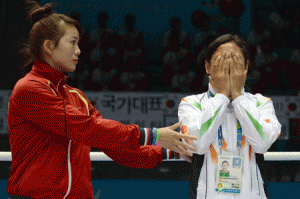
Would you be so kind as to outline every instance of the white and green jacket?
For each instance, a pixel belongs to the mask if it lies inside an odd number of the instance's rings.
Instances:
[[[209,83],[209,90],[213,93],[214,97],[209,97],[207,92],[197,95],[188,96],[182,99],[178,109],[178,116],[182,123],[181,131],[189,131],[191,135],[198,137],[198,140],[194,142],[198,149],[198,154],[204,154],[205,158],[201,171],[197,191],[197,199],[235,199],[239,198],[246,199],[266,199],[263,187],[263,181],[255,159],[255,153],[265,153],[279,136],[281,131],[281,126],[276,117],[273,103],[270,98],[266,98],[260,94],[252,94],[242,91],[242,95],[231,102],[229,98],[222,94],[216,93]],[[242,143],[241,156],[243,156],[242,185],[241,194],[225,193],[218,193],[215,191],[216,169],[218,155],[222,149],[222,154],[233,155],[238,155],[237,140],[237,120],[239,120],[242,130],[243,136]],[[218,144],[218,130],[221,124],[222,128],[223,140],[224,144],[221,148]]]

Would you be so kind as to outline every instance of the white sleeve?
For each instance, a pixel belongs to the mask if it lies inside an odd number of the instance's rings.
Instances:
[[[194,141],[194,143],[198,150],[198,154],[205,154],[208,149],[210,145],[217,137],[217,133],[225,114],[228,105],[230,101],[229,98],[222,94],[216,94],[215,97],[212,97],[205,100],[200,100],[195,96],[190,96],[182,99],[178,109],[178,113],[179,121],[182,121],[181,132],[184,133],[183,131],[189,131],[191,135],[198,137],[198,140]],[[201,97],[205,97],[206,93]],[[192,153],[196,152],[190,151]]]
[[[257,94],[258,98],[258,101],[253,101],[249,99],[245,96],[240,96],[233,101],[233,105],[236,116],[240,123],[242,128],[242,131],[249,143],[252,147],[254,152],[259,153],[265,153],[275,141],[279,137],[281,130],[281,125],[278,120],[275,114],[275,110],[272,102],[270,98],[263,97],[259,94]]]

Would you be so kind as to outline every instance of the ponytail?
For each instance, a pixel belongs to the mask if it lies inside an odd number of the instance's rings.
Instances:
[[[28,17],[30,18],[33,23],[34,24],[41,20],[42,19],[47,17],[53,13],[53,8],[52,3],[48,3],[41,7],[37,2],[31,1],[32,3],[32,5],[28,13]]]

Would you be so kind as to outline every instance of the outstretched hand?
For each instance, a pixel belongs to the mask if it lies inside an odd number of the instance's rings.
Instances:
[[[169,127],[161,128],[159,129],[161,133],[160,136],[159,142],[161,147],[169,149],[180,154],[184,154],[190,156],[192,156],[192,153],[187,150],[188,149],[196,152],[197,150],[196,148],[181,141],[180,139],[197,140],[198,138],[194,136],[182,134],[175,131],[173,131],[179,128],[182,122],[181,121]]]

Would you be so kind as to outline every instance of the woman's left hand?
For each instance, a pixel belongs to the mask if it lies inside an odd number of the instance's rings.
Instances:
[[[246,68],[245,65],[244,58],[240,55],[236,53],[235,54],[231,53],[228,59],[228,60],[230,68],[230,76],[231,96],[233,100],[234,100],[241,95],[241,91],[245,84],[247,73],[248,65]]]

